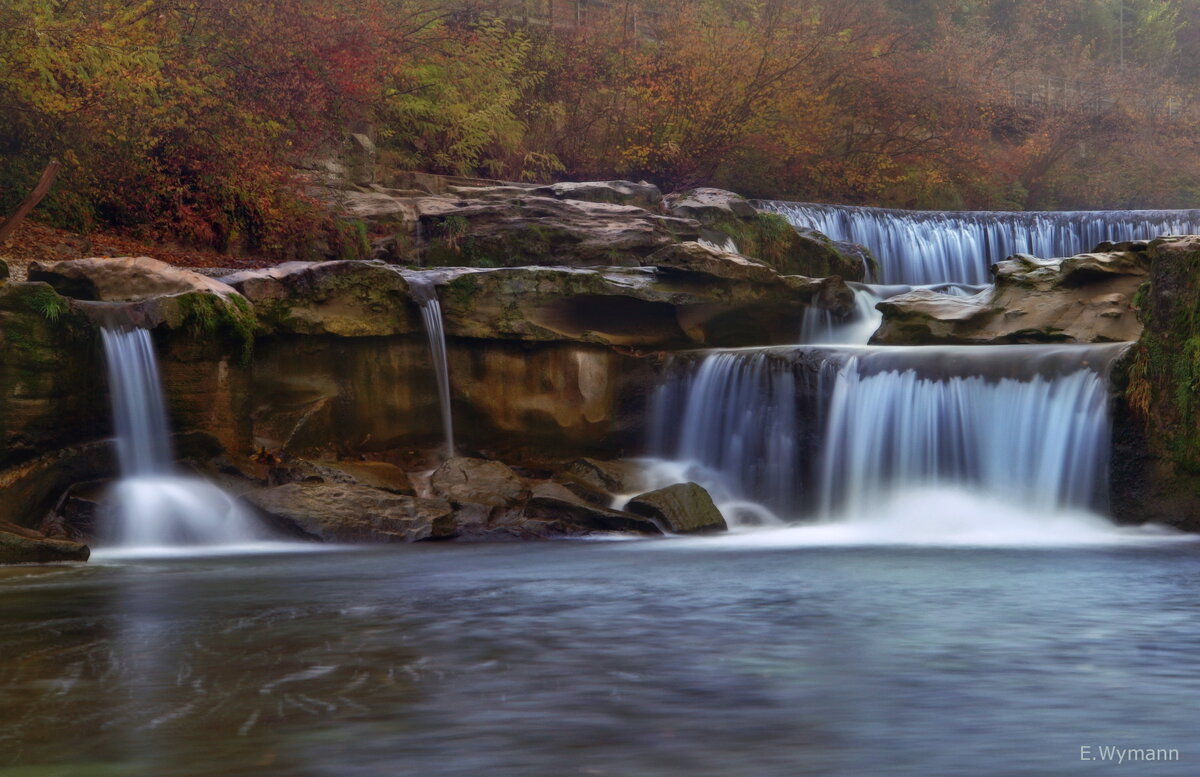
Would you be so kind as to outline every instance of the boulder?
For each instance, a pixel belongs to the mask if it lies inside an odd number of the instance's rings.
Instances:
[[[678,217],[694,219],[705,225],[714,225],[729,219],[744,219],[754,217],[757,212],[753,205],[741,195],[721,189],[706,187],[701,187],[665,195],[663,202],[668,212]]]
[[[237,297],[237,293],[227,285],[198,273],[172,266],[150,257],[91,258],[52,262],[35,261],[29,265],[28,280],[48,283],[59,293],[76,299],[112,302],[127,302],[173,296],[192,292],[215,295],[222,298]]]
[[[547,534],[575,535],[596,532],[628,532],[651,535],[660,535],[662,530],[651,520],[628,513],[604,508],[586,502],[560,483],[544,482],[535,486],[523,512],[524,518],[528,521],[540,522]]]
[[[1148,275],[1149,259],[1145,244],[1123,244],[1120,250],[1056,259],[1042,259],[1018,254],[993,266],[995,286],[971,297],[960,297],[919,289],[883,301],[876,306],[883,312],[883,322],[871,342],[891,345],[1044,343],[1048,342],[1087,343],[1130,341],[1137,339],[1143,330],[1134,310],[1134,296]]]
[[[628,502],[625,508],[628,512],[654,520],[671,531],[678,534],[725,531],[728,527],[724,518],[706,490],[697,484],[691,483],[677,484],[639,495]]]
[[[71,561],[86,561],[90,555],[90,549],[85,545],[65,540],[47,538],[40,533],[5,522],[0,522],[0,564],[38,564]]]
[[[453,511],[448,503],[440,500],[415,498],[363,485],[318,483],[293,483],[249,492],[243,498],[261,512],[277,527],[290,533],[329,542],[353,543],[364,542],[409,542],[449,538],[455,534]]]
[[[706,242],[689,241],[664,247],[647,258],[642,264],[670,270],[694,273],[718,279],[764,283],[772,283],[778,279],[778,273],[764,264]]]
[[[645,487],[646,477],[642,466],[635,461],[613,460],[607,461],[584,457],[572,461],[559,472],[558,478],[566,478],[583,483],[595,489],[616,495],[638,491]]]
[[[221,279],[250,300],[262,325],[274,333],[335,335],[341,337],[382,336],[422,332],[417,306],[411,301],[408,283],[400,273],[380,262],[344,261],[323,262],[290,262],[264,269],[236,273]]]
[[[432,474],[430,482],[433,492],[453,504],[476,504],[488,506],[501,506],[510,505],[521,499],[527,492],[524,481],[509,468],[501,462],[455,456],[447,461]]]

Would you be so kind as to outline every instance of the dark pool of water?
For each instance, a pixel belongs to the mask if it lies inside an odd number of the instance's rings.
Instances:
[[[741,548],[660,542],[409,547],[355,552],[111,563],[0,578],[0,776],[387,775],[790,777],[797,775],[1192,775],[1200,773],[1196,716],[1200,691],[1200,548],[1193,544],[1063,549],[869,548]],[[1080,747],[1177,748],[1180,762],[1123,764],[1080,761]]]

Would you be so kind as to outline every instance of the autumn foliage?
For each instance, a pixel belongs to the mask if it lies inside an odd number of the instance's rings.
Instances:
[[[1194,207],[1200,199],[1200,164],[1194,95],[1200,80],[1200,2],[1185,0],[1107,0],[611,0],[607,2],[414,0],[10,0],[0,7],[0,210],[11,208],[51,157],[64,162],[62,182],[40,211],[44,221],[83,230],[100,227],[282,257],[337,252],[341,236],[296,184],[296,166],[331,152],[348,130],[372,133],[386,162],[393,167],[531,181],[624,177],[651,180],[666,188],[715,183],[758,196],[912,207],[963,208]]]

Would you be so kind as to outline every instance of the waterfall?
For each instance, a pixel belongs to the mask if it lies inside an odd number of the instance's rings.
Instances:
[[[877,508],[899,489],[961,487],[1031,509],[1103,509],[1106,502],[1109,436],[1108,368],[1126,344],[1091,346],[972,346],[904,348],[782,348],[715,351],[678,357],[652,402],[650,450],[654,455],[693,464],[702,484],[713,486],[728,497],[759,502],[788,518],[860,515]]]
[[[112,491],[106,514],[107,522],[100,534],[113,545],[128,547],[220,546],[254,541],[264,535],[254,518],[220,489],[199,478],[180,476],[174,470],[168,423],[153,344],[148,329],[105,326],[102,330],[116,438],[120,476]]]
[[[833,362],[811,358],[799,348],[721,350],[675,357],[669,378],[658,388],[651,401],[650,452],[669,461],[684,462],[691,466],[689,477],[709,489],[718,503],[756,502],[781,515],[795,515],[806,502],[806,489],[813,481],[808,454],[819,445],[819,415],[810,399],[826,393],[822,385],[833,378]]]
[[[978,293],[987,287],[953,283],[945,283],[919,286],[903,285],[881,285],[850,282],[849,286],[855,294],[855,306],[848,316],[840,319],[830,311],[815,307],[807,307],[802,317],[800,343],[811,345],[866,345],[882,322],[883,314],[875,308],[878,302],[916,289],[927,289],[956,296],[967,296]]]
[[[448,457],[453,457],[455,453],[449,374],[445,336],[440,304],[433,284],[431,280],[410,274],[405,274],[410,288],[419,306],[431,354],[439,396],[440,411],[445,442]]]
[[[1200,211],[958,212],[924,212],[764,200],[757,206],[782,215],[798,227],[817,229],[837,241],[849,241],[868,247],[878,262],[881,276],[876,281],[888,284],[924,284],[946,282],[977,284],[988,282],[990,265],[1016,253],[1028,253],[1042,258],[1063,257],[1090,251],[1101,242],[1149,239],[1167,234],[1194,234],[1200,231]]]

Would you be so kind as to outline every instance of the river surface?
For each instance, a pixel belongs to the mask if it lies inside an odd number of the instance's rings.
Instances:
[[[1200,546],[1192,542],[1123,540],[1041,548],[810,544],[782,533],[693,540],[423,546],[200,558],[99,561],[89,566],[4,570],[0,588],[0,777],[230,775],[345,777],[373,775],[792,777],[799,775],[1194,775],[1200,773],[1197,712],[1200,685]],[[1080,761],[1080,747],[1177,748],[1179,762],[1122,764]]]

